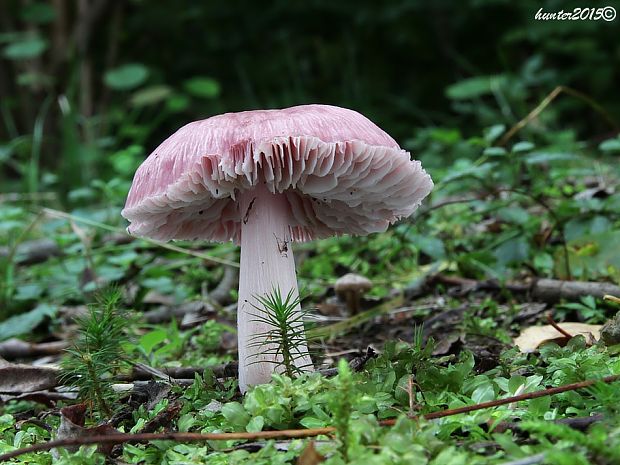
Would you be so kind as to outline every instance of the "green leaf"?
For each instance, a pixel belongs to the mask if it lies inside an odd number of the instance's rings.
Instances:
[[[145,334],[140,338],[139,342],[139,346],[143,349],[146,354],[150,354],[152,352],[153,348],[160,344],[166,340],[168,335],[166,329],[156,329]]]
[[[165,294],[169,294],[174,291],[176,286],[170,277],[162,276],[155,278],[147,278],[142,281],[143,286],[150,289],[154,289],[160,292]]]
[[[18,85],[23,86],[35,86],[50,87],[54,81],[52,77],[42,73],[34,72],[25,72],[18,75],[16,81]]]
[[[599,149],[604,152],[620,152],[620,140],[619,138],[615,138],[613,139],[609,139],[604,141],[599,145]]]
[[[41,303],[31,311],[14,316],[0,323],[0,341],[13,337],[29,333],[33,330],[47,317],[53,317],[56,312],[56,308],[47,304]]]
[[[613,276],[619,272],[620,268],[620,248],[616,245],[620,243],[620,230],[612,230],[596,234],[589,234],[583,237],[568,242],[567,246],[569,253],[570,266],[573,279],[593,280],[603,277]],[[562,279],[567,279],[563,251],[559,249],[556,253],[556,274]]]
[[[190,104],[190,98],[183,94],[177,94],[172,96],[166,100],[166,107],[169,111],[174,112],[179,112],[185,110]]]
[[[177,428],[179,432],[188,432],[197,422],[193,414],[188,413],[179,417],[177,424]]]
[[[129,249],[121,252],[116,255],[108,257],[108,262],[114,265],[118,265],[125,269],[129,267],[140,255],[133,250]]]
[[[455,144],[462,140],[462,136],[460,132],[457,128],[432,128],[429,135],[432,140],[440,142],[444,144],[450,145]]]
[[[612,222],[606,217],[601,215],[597,215],[590,218],[582,218],[578,217],[570,220],[564,225],[564,234],[567,241],[575,240],[593,234],[603,233],[608,230],[612,229]]]
[[[417,235],[412,240],[417,247],[423,252],[427,255],[436,260],[440,260],[445,258],[445,251],[444,242],[440,239],[436,237],[428,236]]]
[[[471,396],[472,400],[476,403],[487,402],[495,399],[495,393],[492,382],[488,382],[477,387],[474,391]]]
[[[580,157],[575,154],[571,153],[553,152],[532,152],[526,156],[525,161],[528,164],[539,164],[560,161],[578,160]]]
[[[487,162],[480,165],[475,165],[469,161],[463,160],[459,160],[450,170],[442,180],[441,178],[441,183],[448,183],[464,177],[485,178],[494,167],[495,169],[496,163]]]
[[[498,217],[504,221],[520,225],[526,224],[531,217],[530,213],[526,210],[520,207],[515,206],[513,207],[504,207],[498,211]]]
[[[16,300],[32,300],[40,297],[43,292],[43,288],[38,284],[33,283],[29,284],[22,285],[17,287],[16,294],[12,297]]]
[[[483,155],[490,156],[503,156],[508,152],[502,147],[488,147],[483,151]]]
[[[534,415],[539,416],[543,416],[550,409],[551,401],[551,396],[544,396],[536,399],[532,399],[527,402],[527,407],[530,412]]]
[[[229,423],[233,426],[237,428],[241,428],[245,429],[248,424],[250,420],[250,416],[245,410],[241,404],[237,402],[232,402],[225,404],[222,408],[221,413]]]
[[[492,76],[479,76],[466,79],[458,82],[448,87],[446,90],[447,97],[454,100],[474,99],[490,93],[496,89],[505,86],[507,82],[507,77],[504,75],[494,75]]]
[[[505,124],[496,124],[484,130],[484,139],[489,143],[493,143],[497,138],[503,134],[506,128]],[[501,149],[498,146],[497,149]],[[505,153],[505,149],[503,149]]]
[[[9,159],[12,155],[14,151],[14,147],[10,144],[3,144],[5,145],[0,145],[0,162],[3,162]]]
[[[486,375],[482,374],[465,380],[462,387],[462,392],[470,395],[478,388],[483,385],[487,385],[491,382],[490,378]]]
[[[506,265],[510,263],[521,262],[525,261],[529,257],[530,246],[526,239],[522,237],[518,237],[506,241],[497,247],[494,252],[495,257],[500,265]]]
[[[263,430],[264,424],[264,418],[261,416],[256,416],[251,419],[246,426],[246,431],[250,433],[258,432]]]
[[[526,378],[524,376],[520,375],[513,375],[508,382],[508,392],[513,395],[518,391],[521,386],[525,387],[526,382]]]
[[[525,391],[528,392],[532,391],[540,385],[544,378],[540,375],[531,375],[526,378],[525,383]]]
[[[5,47],[3,51],[3,56],[8,59],[15,60],[21,60],[34,58],[42,54],[48,48],[48,43],[45,39],[37,37],[30,37],[11,44]]]
[[[130,90],[142,84],[147,78],[149,74],[148,70],[144,65],[135,63],[136,64],[126,64],[116,68],[107,71],[104,76],[104,83],[109,87],[115,90]]]
[[[546,253],[536,253],[533,260],[535,268],[544,272],[549,275],[552,270],[554,263],[553,258],[550,254]]]
[[[509,379],[500,376],[493,378],[493,382],[498,386],[501,391],[505,392],[509,392],[508,383]]]
[[[170,87],[163,85],[155,85],[157,86],[152,86],[139,90],[132,95],[130,102],[132,105],[138,107],[152,105],[159,103],[167,99],[172,92]]]
[[[466,452],[462,451],[457,451],[455,447],[448,447],[440,452],[435,458],[432,463],[434,465],[466,465],[471,462],[468,457]]]
[[[524,152],[532,150],[535,146],[533,143],[526,141],[520,141],[522,142],[515,143],[513,146],[511,152],[516,153]]]
[[[143,160],[143,148],[138,145],[130,145],[130,146],[113,154],[110,158],[112,164],[116,172],[128,176],[134,173]]]
[[[302,418],[299,423],[306,428],[318,428],[326,426],[326,422],[315,417],[309,416],[305,416],[307,417]]]
[[[208,77],[194,77],[184,82],[184,87],[187,92],[197,97],[210,99],[219,96],[220,92],[220,84],[215,80]]]

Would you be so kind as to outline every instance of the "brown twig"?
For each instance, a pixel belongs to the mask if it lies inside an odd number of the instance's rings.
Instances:
[[[620,380],[620,375],[613,375],[597,379],[584,381],[522,394],[515,396],[495,400],[472,405],[430,413],[411,418],[416,419],[423,418],[428,420],[442,418],[450,416],[503,405],[521,401],[534,399],[589,387],[599,382],[606,383],[611,383]],[[391,419],[380,423],[386,426],[395,425],[396,419]]]
[[[144,442],[155,440],[172,440],[182,442],[209,441],[218,440],[246,440],[314,437],[320,435],[328,435],[335,432],[335,427],[324,427],[322,428],[282,430],[278,431],[264,431],[253,433],[242,432],[224,433],[149,433],[104,435],[57,440],[42,443],[19,449],[0,455],[0,462],[6,461],[26,453],[50,450],[57,447],[78,446],[92,444],[114,444]],[[494,407],[525,400],[529,400],[546,396],[589,387],[599,382],[608,383],[614,382],[620,379],[620,375],[611,375],[604,378],[579,382],[487,402],[410,417],[413,420],[425,419],[430,420]],[[390,419],[379,422],[383,426],[393,426],[398,419]]]
[[[92,444],[114,444],[144,442],[156,440],[171,440],[181,442],[212,441],[217,440],[246,440],[288,438],[288,439],[311,437],[332,433],[336,430],[332,427],[300,429],[273,431],[265,431],[253,433],[242,432],[226,433],[148,433],[104,435],[56,440],[38,444],[16,450],[0,455],[0,463],[26,453],[50,450],[57,447],[78,446]]]
[[[549,104],[562,93],[566,93],[583,101],[604,117],[603,118],[615,129],[618,129],[618,124],[603,107],[590,97],[583,93],[571,88],[564,86],[557,86],[527,115],[513,126],[502,137],[496,144],[498,146],[503,146],[519,131],[525,127],[542,113]]]
[[[550,325],[560,333],[567,338],[570,339],[574,336],[568,332],[559,326],[559,325],[553,318],[552,314],[549,311],[546,316],[547,320],[549,324]]]

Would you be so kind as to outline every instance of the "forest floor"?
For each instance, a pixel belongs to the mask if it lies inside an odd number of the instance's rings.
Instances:
[[[117,204],[64,210],[54,196],[42,200],[19,194],[0,200],[0,401],[0,455],[2,463],[59,464],[137,463],[376,464],[620,464],[620,390],[615,380],[620,371],[617,322],[620,272],[620,169],[613,159],[620,150],[620,139],[581,143],[572,134],[539,135],[537,144],[507,134],[504,127],[490,127],[481,137],[464,139],[457,132],[438,129],[422,133],[411,144],[432,158],[434,152],[454,161],[446,166],[429,164],[437,188],[413,218],[369,237],[343,237],[295,245],[299,281],[316,372],[293,378],[274,374],[272,381],[241,395],[237,390],[235,310],[238,249],[230,244],[185,243],[161,244],[125,235]],[[360,298],[360,309],[351,309],[333,290],[337,278],[352,271],[371,280],[372,288]],[[49,450],[59,440],[64,447]]]

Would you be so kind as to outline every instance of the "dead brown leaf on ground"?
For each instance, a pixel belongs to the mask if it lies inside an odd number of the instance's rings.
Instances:
[[[551,325],[545,325],[543,326],[537,326],[529,327],[523,330],[518,337],[514,339],[514,343],[518,346],[521,351],[525,353],[535,351],[538,347],[547,342],[561,342],[567,338]],[[600,333],[601,325],[593,325],[582,323],[576,323],[566,322],[558,324],[562,329],[573,336],[582,335],[588,339],[592,338],[597,341],[600,337]]]

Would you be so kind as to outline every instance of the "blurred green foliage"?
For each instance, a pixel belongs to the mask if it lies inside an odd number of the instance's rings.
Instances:
[[[0,192],[10,192],[14,201],[0,203],[0,249],[0,295],[1,317],[30,311],[31,323],[11,330],[24,334],[54,312],[41,312],[36,305],[43,301],[53,309],[66,302],[87,302],[91,292],[108,283],[136,281],[141,287],[134,300],[139,309],[146,293],[156,291],[177,303],[202,297],[221,280],[221,268],[204,268],[202,259],[169,253],[162,264],[161,251],[140,243],[110,243],[109,232],[122,231],[123,221],[119,214],[136,167],[168,135],[186,122],[222,112],[320,102],[354,108],[371,117],[425,165],[437,187],[416,215],[416,223],[406,220],[380,235],[335,238],[295,247],[303,258],[298,266],[301,285],[320,300],[337,277],[351,271],[368,276],[375,284],[371,294],[379,299],[395,288],[405,288],[433,267],[471,278],[517,279],[529,274],[546,277],[619,281],[620,257],[616,245],[620,236],[620,195],[617,191],[620,97],[613,90],[620,71],[617,21],[536,21],[533,16],[541,8],[549,12],[574,8],[572,2],[544,1],[471,0],[467,2],[375,1],[233,2],[77,1],[0,2]],[[35,266],[22,267],[20,244],[32,238],[51,238],[66,256]],[[73,213],[71,218],[44,219],[37,207],[42,204]],[[234,257],[234,247],[199,244],[213,255]],[[517,133],[511,130],[537,106],[539,110]]]
[[[610,115],[620,115],[620,97],[611,91],[618,80],[620,52],[617,21],[536,21],[533,16],[541,8],[549,12],[581,6],[580,2],[546,1],[470,0],[466,2],[399,0],[384,2],[364,0],[290,2],[278,0],[267,3],[238,0],[227,2],[151,1],[20,2],[9,0],[0,4],[0,188],[3,192],[57,190],[64,195],[80,188],[70,199],[90,203],[101,196],[101,186],[92,185],[93,180],[116,181],[113,201],[121,202],[135,167],[160,141],[184,123],[222,112],[320,102],[358,109],[403,142],[427,128],[445,127],[456,128],[442,132],[444,143],[457,134],[475,135],[477,128],[500,124],[510,126],[557,85],[572,86],[604,105]],[[562,97],[537,125],[539,133],[555,122],[559,113],[581,135],[600,135],[610,130],[603,120],[577,100]],[[440,166],[448,155],[419,152],[415,155]]]

